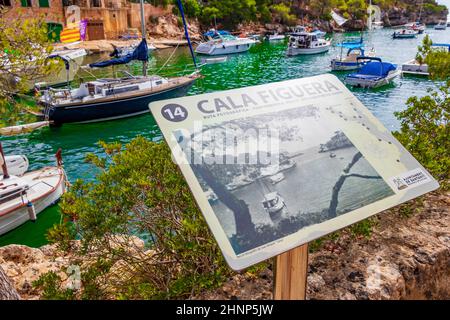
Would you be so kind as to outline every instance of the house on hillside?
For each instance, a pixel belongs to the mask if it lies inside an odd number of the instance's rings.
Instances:
[[[39,15],[43,16],[49,27],[52,32],[55,41],[59,41],[59,35],[62,29],[78,24],[82,20],[87,20],[86,40],[116,39],[121,36],[136,32],[135,30],[140,30],[141,21],[140,16],[140,7],[139,3],[132,3],[127,0],[0,0],[0,6],[4,7],[5,11],[4,15],[11,19],[35,17]],[[145,19],[148,24],[150,16],[157,17],[166,14],[168,10],[145,3],[144,5]]]

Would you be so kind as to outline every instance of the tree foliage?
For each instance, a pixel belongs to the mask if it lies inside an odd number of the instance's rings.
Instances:
[[[82,268],[83,298],[130,298],[186,298],[202,289],[218,285],[230,272],[214,239],[211,235],[183,177],[176,164],[172,162],[167,144],[152,142],[139,136],[127,145],[125,150],[118,144],[101,143],[106,155],[102,158],[90,155],[88,159],[98,167],[101,172],[97,177],[97,183],[76,182],[68,193],[64,195],[61,206],[66,221],[72,221],[53,229],[48,235],[49,239],[62,243],[66,249],[69,238],[74,232],[66,229],[75,228],[75,234],[81,239],[81,247],[74,249],[77,256],[82,257],[89,253],[91,264]],[[134,247],[132,234],[145,238],[147,242],[145,249]]]
[[[46,22],[40,17],[26,19],[19,16],[17,19],[9,19],[5,18],[5,11],[0,8],[0,111],[2,115],[0,122],[0,126],[12,124],[18,121],[27,106],[16,99],[15,96],[18,93],[23,93],[29,90],[29,85],[34,80],[55,71],[63,65],[58,62],[47,60],[47,57],[53,49],[48,39],[48,32]]]
[[[427,168],[436,178],[440,180],[443,188],[447,190],[450,173],[450,129],[449,125],[450,109],[450,52],[446,50],[433,49],[431,40],[426,36],[423,41],[423,44],[419,48],[417,57],[428,65],[430,75],[433,79],[446,81],[437,89],[431,91],[429,95],[422,97],[413,96],[407,100],[407,109],[395,114],[401,122],[401,127],[399,131],[394,133],[400,142],[413,154],[419,162]]]

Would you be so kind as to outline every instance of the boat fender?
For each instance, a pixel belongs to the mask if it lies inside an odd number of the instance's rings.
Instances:
[[[225,49],[225,45],[223,43],[222,48]]]
[[[37,220],[36,210],[35,209],[34,205],[30,200],[27,204],[27,210],[29,215],[29,219],[34,222]]]

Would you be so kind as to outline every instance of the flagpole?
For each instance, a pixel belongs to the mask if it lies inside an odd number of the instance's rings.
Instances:
[[[143,0],[140,0],[140,5],[141,23],[141,27],[142,39],[145,40],[146,38],[145,18],[144,9],[144,4]],[[147,76],[147,61],[143,61],[143,76]]]

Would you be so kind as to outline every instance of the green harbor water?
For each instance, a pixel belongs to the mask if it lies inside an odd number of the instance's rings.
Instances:
[[[47,128],[28,134],[0,139],[7,154],[24,154],[29,158],[31,170],[47,165],[54,165],[54,155],[58,148],[62,148],[65,166],[70,182],[76,179],[95,180],[96,170],[90,165],[83,162],[87,152],[101,153],[97,141],[102,140],[107,142],[118,141],[125,143],[139,135],[144,136],[155,141],[162,139],[161,133],[152,116],[150,114],[137,117],[100,123],[63,125],[59,128]],[[309,56],[285,57],[287,42],[270,43],[264,42],[253,47],[249,52],[230,56],[227,62],[202,66],[203,79],[198,80],[189,92],[190,95],[305,77],[330,72],[330,60],[339,54],[339,49],[334,47],[327,53]],[[404,109],[407,98],[413,95],[423,96],[429,88],[434,88],[437,84],[425,78],[415,77],[404,77],[396,79],[393,85],[374,90],[356,89],[354,93],[389,130],[396,130],[399,125],[393,113]],[[387,61],[400,64],[413,58],[424,35],[419,35],[418,39],[393,40],[390,35],[394,32],[390,29],[384,29],[369,33],[363,33],[367,49],[374,47],[378,56]],[[0,237],[0,246],[15,243],[37,247],[46,243],[45,231],[60,220],[59,207],[55,205],[41,213],[35,223],[29,222],[14,230]],[[159,50],[153,53],[149,66],[155,71],[159,70],[171,56],[161,75],[167,75],[176,70],[183,70],[185,65],[191,63],[188,48],[177,48],[173,54],[174,49]],[[450,28],[444,31],[426,30],[434,42],[450,43]],[[358,32],[351,34],[337,34],[333,36],[333,44],[339,43],[345,36],[358,36]],[[106,57],[88,56],[84,63],[88,63]],[[346,73],[335,73],[342,80]],[[103,75],[113,70],[100,71]],[[80,72],[80,76],[87,77],[85,73]],[[136,64],[133,69],[140,69]]]

